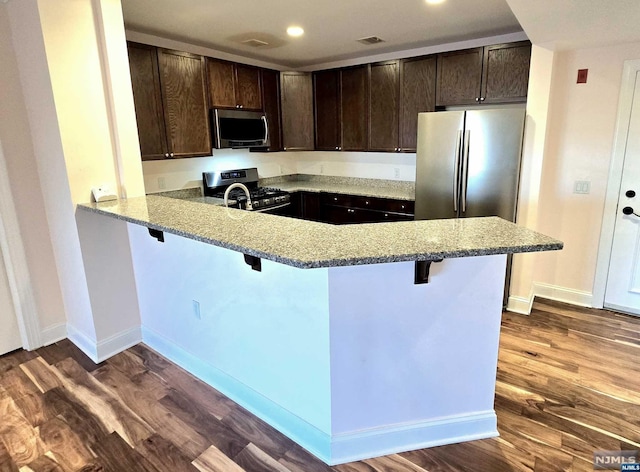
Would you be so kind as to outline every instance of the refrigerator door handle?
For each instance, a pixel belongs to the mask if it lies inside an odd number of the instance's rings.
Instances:
[[[458,204],[460,168],[461,149],[462,139],[462,130],[458,130],[456,141],[455,156],[454,168],[453,185],[453,202],[454,212],[457,213],[458,211]]]
[[[466,130],[464,134],[464,141],[462,154],[463,156],[462,167],[463,165],[462,187],[461,196],[462,199],[461,208],[462,213],[466,212],[467,190],[468,181],[469,161],[469,152],[470,134],[470,130]]]

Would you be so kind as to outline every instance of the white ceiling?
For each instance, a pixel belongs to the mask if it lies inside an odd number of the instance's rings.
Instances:
[[[126,29],[176,40],[270,62],[289,67],[300,67],[340,60],[523,31],[505,0],[449,0],[439,5],[429,5],[423,0],[170,0],[122,0]],[[256,48],[244,45],[239,40],[251,38],[263,39],[276,46]],[[288,38],[286,28],[295,23],[305,29],[305,35],[300,38]],[[371,46],[362,45],[355,40],[369,36],[379,36],[386,42]]]
[[[640,41],[640,0],[447,0],[441,5],[429,5],[423,0],[128,0],[122,0],[126,29],[294,68],[405,50],[524,31],[533,43],[553,49],[571,49]],[[302,26],[306,33],[302,38],[289,38],[284,30],[293,23]],[[378,36],[387,41],[369,47],[355,41],[369,36]],[[241,40],[251,38],[267,41],[271,46],[256,48],[242,44]]]
[[[557,50],[585,48],[640,41],[640,0],[507,0],[523,28],[533,43]]]

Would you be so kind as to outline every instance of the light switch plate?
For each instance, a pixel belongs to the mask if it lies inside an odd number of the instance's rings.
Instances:
[[[589,194],[590,192],[590,181],[575,181],[574,184],[574,189],[573,193],[576,194]]]

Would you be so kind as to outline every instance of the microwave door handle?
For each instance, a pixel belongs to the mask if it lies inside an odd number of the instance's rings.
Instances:
[[[216,147],[221,148],[222,146],[221,142],[220,127],[220,121],[218,113],[218,109],[214,110],[214,116],[216,136],[217,141],[216,143]]]
[[[265,115],[262,115],[261,118],[264,123],[265,130],[265,134],[264,141],[266,143],[268,139],[269,135],[268,123]]]

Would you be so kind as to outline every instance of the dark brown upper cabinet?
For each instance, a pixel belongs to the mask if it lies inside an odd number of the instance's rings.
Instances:
[[[174,158],[211,155],[212,152],[205,84],[205,62],[204,57],[184,52],[162,49],[158,49],[158,59],[160,75],[160,82],[164,109],[165,125],[170,156]]]
[[[369,142],[368,151],[399,151],[399,124],[400,82],[399,61],[390,61],[370,65],[370,99]]]
[[[341,91],[340,95],[341,125],[341,149],[345,151],[363,151],[367,150],[368,144],[368,129],[369,95],[368,87],[369,65],[346,68],[341,70]]]
[[[127,43],[134,102],[141,154],[143,160],[149,160],[162,159],[169,156],[164,120],[161,89],[158,69],[157,48],[137,43]]]
[[[436,79],[436,55],[417,59],[406,59],[401,62],[400,77],[399,146],[401,151],[415,152],[417,145],[417,125],[418,113],[435,111]]]
[[[282,143],[280,117],[280,86],[279,88],[280,73],[274,70],[262,69],[262,88],[263,96],[262,98],[265,114],[267,118],[270,144],[268,148],[269,151],[278,151],[282,150]]]
[[[182,52],[163,49],[135,43],[128,43],[129,59],[142,160],[203,156],[211,155],[211,143],[208,119],[208,108],[206,100],[204,57]]]
[[[436,102],[438,106],[475,104],[479,102],[481,94],[482,66],[483,58],[483,47],[466,50],[444,53],[437,55],[437,79]]]
[[[531,49],[530,41],[503,44],[439,54],[437,65],[437,78],[436,101],[437,106],[463,105],[489,103],[499,103],[521,101],[526,101]]]
[[[281,72],[280,81],[282,129],[283,149],[291,151],[300,150],[314,150],[314,124],[313,101],[313,86],[311,74],[302,72]]]
[[[315,150],[341,150],[340,97],[340,70],[334,69],[330,70],[321,71],[313,73],[314,85],[315,119]]]
[[[261,69],[245,65],[211,58],[207,58],[207,70],[209,89],[210,108],[239,108],[253,110],[263,110]]]
[[[481,100],[485,103],[517,102],[526,101],[531,57],[531,44],[528,40],[521,42],[488,46],[484,48],[483,75]]]

